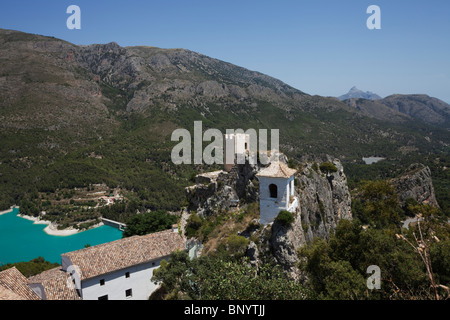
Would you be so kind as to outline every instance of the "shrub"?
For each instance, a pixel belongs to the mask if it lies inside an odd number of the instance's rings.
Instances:
[[[191,214],[187,221],[186,230],[185,229],[187,238],[188,237],[192,237],[197,236],[198,232],[198,231],[201,227],[203,222],[202,221],[200,217],[195,212]]]
[[[339,171],[338,170],[337,168],[333,163],[329,162],[323,162],[319,167],[319,169],[327,175],[331,173]]]
[[[249,240],[242,236],[234,235],[232,235],[228,237],[227,242],[227,247],[229,252],[231,252],[231,255],[238,256],[240,256],[244,254],[247,248],[249,241]]]
[[[292,213],[288,211],[284,210],[282,210],[278,215],[275,220],[279,223],[284,226],[290,226],[294,220],[294,217]]]

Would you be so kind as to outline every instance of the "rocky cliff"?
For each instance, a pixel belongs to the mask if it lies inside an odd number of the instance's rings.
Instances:
[[[351,197],[347,185],[347,180],[343,170],[342,164],[337,160],[332,161],[338,170],[334,173],[328,174],[321,172],[317,163],[307,163],[302,166],[295,176],[296,180],[296,185],[295,192],[300,204],[300,213],[294,216],[294,222],[289,226],[282,225],[276,221],[267,228],[271,228],[271,236],[268,245],[277,262],[281,265],[295,277],[299,275],[296,265],[299,263],[297,253],[299,248],[310,242],[316,237],[328,239],[331,233],[337,226],[338,222],[342,219],[351,219]]]
[[[351,219],[351,199],[342,165],[339,160],[329,160],[337,167],[337,172],[328,173],[321,172],[318,163],[305,163],[300,166],[295,177],[295,195],[299,198],[300,208],[298,213],[294,215],[294,220],[288,227],[276,221],[259,229],[255,235],[259,238],[258,244],[250,242],[247,253],[253,263],[257,265],[269,259],[274,260],[295,278],[299,277],[297,250],[317,237],[327,240],[341,219]],[[259,202],[259,189],[256,177],[259,167],[246,164],[236,166],[229,172],[219,171],[197,175],[196,184],[185,189],[189,200],[191,210],[196,210],[198,214],[205,217],[221,210],[229,211],[237,207],[240,201]]]
[[[405,203],[407,199],[413,199],[420,203],[429,205],[439,207],[436,199],[430,171],[429,167],[425,166],[422,164],[412,164],[407,170],[405,174],[398,178],[390,180],[394,187],[399,198],[401,205]]]
[[[195,184],[186,188],[186,194],[189,204],[189,209],[196,211],[199,216],[208,216],[216,212],[233,210],[238,207],[241,201],[250,202],[255,202],[259,201],[258,181],[256,175],[260,166],[247,164],[235,165],[229,172],[221,170],[197,175],[195,179]]]

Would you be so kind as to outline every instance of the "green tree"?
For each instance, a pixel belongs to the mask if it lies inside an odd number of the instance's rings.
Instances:
[[[263,265],[259,268],[250,265],[246,259],[225,261],[221,258],[216,258],[209,256],[204,256],[190,260],[185,252],[176,252],[171,255],[168,263],[163,265],[154,275],[151,280],[161,282],[168,293],[165,299],[176,298],[183,298],[213,300],[257,300],[262,299],[271,300],[278,299],[282,300],[303,299],[309,298],[311,293],[298,283],[288,278],[278,266],[267,264]]]
[[[302,268],[308,273],[309,283],[314,291],[319,297],[327,299],[349,299],[360,298],[375,299],[426,299],[433,298],[426,269],[420,258],[405,241],[399,241],[396,236],[397,228],[369,228],[365,230],[357,219],[351,221],[341,220],[335,232],[328,241],[317,239],[311,244],[303,248],[298,252],[303,259]],[[430,251],[431,260],[436,280],[442,279],[442,283],[445,287],[448,274],[448,266],[446,248],[446,242],[450,235],[446,225],[434,233],[423,232],[425,238],[429,234],[435,234],[441,237],[442,241],[433,241]],[[361,279],[367,279],[367,268],[372,265],[377,265],[381,270],[381,290],[368,291],[362,296]],[[349,290],[354,287],[355,291]],[[435,226],[434,230],[438,230]]]
[[[367,223],[378,228],[389,227],[387,226],[398,225],[401,219],[402,210],[401,210],[397,194],[395,192],[394,188],[390,185],[388,181],[380,180],[378,181],[371,181],[366,183],[362,188],[362,192],[353,208],[355,209],[355,216],[359,218],[363,223]]]
[[[320,171],[321,171],[327,175],[329,175],[331,173],[337,172],[338,170],[336,166],[333,163],[329,162],[323,162],[319,167]]]
[[[437,282],[450,288],[450,240],[441,241],[435,242],[431,245],[430,251],[431,259],[431,263],[433,267],[433,271],[435,272],[436,276]]]
[[[430,215],[422,221],[417,221],[417,225],[410,228],[404,234],[396,234],[397,238],[407,243],[412,251],[419,257],[425,269],[429,284],[429,286],[432,290],[432,295],[434,299],[439,300],[441,299],[441,289],[444,289],[443,294],[448,298],[450,291],[449,287],[439,283],[439,280],[447,281],[448,269],[449,264],[446,260],[449,256],[445,249],[448,249],[448,238],[450,234],[448,229],[448,223],[446,226],[447,232],[441,233],[443,228],[439,228],[439,227]],[[442,236],[444,241],[441,241],[437,235]],[[434,265],[436,265],[438,273],[434,269]],[[422,214],[417,216],[422,219]]]
[[[136,215],[127,220],[126,225],[125,231],[123,233],[123,237],[129,237],[135,235],[144,235],[155,232],[166,230],[171,228],[171,227],[177,220],[176,216],[168,214],[167,212],[162,210],[152,212],[148,212],[141,214]]]
[[[20,213],[26,215],[35,217],[39,215],[39,207],[34,202],[24,198],[20,203]]]
[[[44,271],[60,266],[56,263],[51,263],[47,261],[43,257],[39,257],[27,262],[19,262],[12,264],[8,264],[1,266],[0,264],[0,271],[8,269],[14,266],[27,278],[36,275]]]
[[[240,257],[244,255],[246,251],[249,241],[249,240],[242,236],[234,235],[234,234],[230,236],[229,236],[226,243],[227,249],[230,255],[234,257]]]
[[[304,269],[308,274],[309,284],[316,294],[320,294],[325,291],[325,284],[324,280],[328,275],[328,266],[332,261],[331,256],[331,249],[328,243],[324,239],[316,238],[312,241],[314,242],[308,246],[302,247],[299,251],[299,255],[302,261],[301,265],[301,269]]]
[[[336,261],[343,260],[350,262],[351,266],[354,268],[358,268],[361,261],[362,256],[364,250],[361,246],[361,241],[362,227],[360,222],[358,219],[348,220],[345,219],[340,221],[335,231],[334,235],[332,235],[329,241],[330,253],[331,258]]]
[[[331,262],[327,267],[327,274],[324,280],[325,290],[325,298],[335,300],[359,300],[365,298],[366,284],[366,280],[361,274],[354,270],[348,261],[339,260],[341,261]]]
[[[179,299],[182,292],[184,288],[192,286],[186,276],[189,275],[189,271],[192,267],[192,263],[188,255],[185,251],[174,251],[170,256],[168,261],[163,260],[159,268],[154,271],[153,276],[151,280],[155,283],[160,283],[164,289],[168,292],[167,299]]]

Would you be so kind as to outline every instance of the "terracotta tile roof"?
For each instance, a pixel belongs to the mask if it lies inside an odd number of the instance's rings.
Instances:
[[[15,267],[13,267],[0,272],[0,285],[1,291],[0,295],[6,298],[8,297],[15,301],[18,297],[22,298],[19,300],[40,300],[40,298],[28,285],[27,280],[23,274]]]
[[[143,236],[134,236],[95,246],[90,247],[76,251],[63,254],[62,257],[68,257],[73,265],[78,267],[81,273],[80,278],[83,280],[146,262],[169,255],[176,250],[185,250],[185,239],[176,232],[169,230],[165,231],[159,232]]]
[[[0,286],[0,301],[3,300],[26,300],[26,299],[17,294],[10,290],[4,287]]]
[[[280,161],[274,161],[266,168],[257,173],[256,176],[266,177],[283,178],[289,178],[297,172],[295,169],[293,169],[289,168],[286,164]]]
[[[67,273],[60,268],[62,267],[57,267],[52,269],[45,271],[35,276],[28,278],[28,283],[33,284],[41,284],[44,290],[46,300],[81,300],[74,285],[72,284],[72,280],[69,273]]]

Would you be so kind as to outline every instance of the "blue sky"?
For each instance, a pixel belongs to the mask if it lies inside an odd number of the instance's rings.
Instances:
[[[114,41],[123,46],[144,45],[166,48],[185,48],[275,77],[304,92],[326,96],[337,96],[345,93],[353,86],[385,96],[396,93],[422,93],[439,98],[450,103],[450,1],[434,0],[423,1],[385,0],[276,0],[225,0],[108,0],[2,0],[0,4],[0,28],[9,29],[57,37],[76,44],[106,43]],[[81,8],[81,30],[70,30],[66,28],[67,7],[73,4]],[[365,12],[370,5],[378,5],[381,10],[381,30],[369,30],[366,26],[366,21],[370,15]]]

